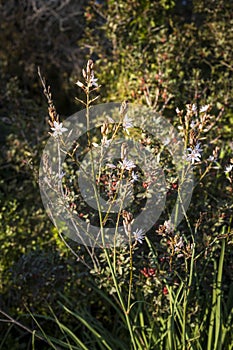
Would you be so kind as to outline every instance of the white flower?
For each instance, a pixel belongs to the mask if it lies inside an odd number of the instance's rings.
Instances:
[[[133,232],[133,236],[135,241],[140,243],[141,244],[142,244],[144,239],[145,239],[145,232],[144,234],[142,229],[138,229],[137,227],[136,231]]]
[[[194,128],[196,124],[196,122],[192,120],[190,124],[191,129],[195,129]]]
[[[63,123],[61,123],[54,121],[53,126],[55,126],[50,129],[53,131],[54,131],[53,136],[56,137],[59,135],[62,135],[62,133],[68,130],[67,128],[63,127]]]
[[[107,163],[106,166],[112,169],[115,169],[117,167],[113,164],[109,163]]]
[[[108,148],[110,145],[112,141],[111,139],[108,140],[105,138],[104,137],[101,141],[102,146]]]
[[[176,111],[176,113],[179,114],[180,112],[179,108],[177,106]]]
[[[166,229],[166,233],[169,234],[173,233],[175,228],[174,224],[170,221],[172,220],[168,220],[164,222],[164,225]]]
[[[191,153],[186,156],[186,160],[189,161],[191,161],[192,165],[193,164],[196,162],[194,161],[199,162],[200,162],[201,158],[201,154],[199,153],[194,149],[192,151],[190,148],[187,150],[191,150]]]
[[[198,142],[195,147],[195,151],[198,153],[202,152],[202,150],[200,146],[201,146],[199,142]]]
[[[215,157],[212,155],[210,155],[207,160],[211,162],[215,161]]]
[[[201,156],[200,152],[202,152],[202,149],[200,147],[200,143],[197,143],[197,144],[194,149],[190,148],[189,148],[186,150],[191,152],[186,156],[186,160],[192,162],[190,163],[194,164],[196,160],[196,162],[200,162],[201,158]]]
[[[183,248],[184,246],[183,239],[181,236],[179,239],[175,244],[175,250],[176,252]]]
[[[123,127],[124,131],[126,131],[129,136],[129,133],[128,128],[132,128],[133,126],[132,119],[129,118],[127,114],[126,114],[123,121]]]
[[[132,183],[136,181],[138,181],[139,176],[133,171],[131,175],[132,177],[131,181]]]
[[[124,158],[123,162],[119,162],[121,166],[123,169],[130,170],[136,167],[134,163],[133,162],[133,161],[125,159]]]
[[[209,107],[209,105],[205,105],[200,108],[200,113],[204,113],[208,111]]]
[[[91,75],[89,83],[89,86],[92,87],[98,87],[98,83],[96,82],[99,80],[94,77],[94,73],[92,70]]]
[[[230,163],[228,166],[227,165],[224,172],[226,173],[230,173],[232,171],[233,167],[232,163],[231,165]]]
[[[169,145],[170,141],[171,143],[171,138],[167,136],[163,142],[164,147],[165,146]]]
[[[196,104],[192,104],[191,108],[192,112],[196,113],[197,111],[197,105]]]

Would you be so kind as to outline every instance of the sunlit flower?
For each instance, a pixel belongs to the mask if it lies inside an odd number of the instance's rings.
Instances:
[[[190,124],[190,128],[193,129],[195,128],[196,124],[196,122],[192,120]]]
[[[181,236],[179,239],[175,244],[175,250],[176,252],[183,248],[184,246],[183,239]]]
[[[198,142],[194,149],[190,148],[189,148],[186,150],[191,152],[186,156],[186,160],[189,161],[193,164],[196,162],[200,162],[201,158],[201,156],[200,152],[202,152],[202,150],[200,146],[200,142],[199,144]]]
[[[175,228],[174,224],[170,221],[172,220],[168,220],[164,222],[164,226],[166,230],[166,233],[169,234],[173,233]]]
[[[145,239],[145,232],[144,234],[142,229],[138,229],[137,227],[136,231],[133,232],[133,236],[135,241],[140,243],[141,244],[142,244],[144,239]]]
[[[108,140],[105,138],[104,137],[101,141],[102,146],[108,148],[110,145],[112,141],[111,139]]]
[[[186,156],[186,160],[189,161],[191,161],[192,165],[193,164],[196,162],[200,162],[201,158],[201,154],[199,153],[194,149],[190,151],[192,152]],[[189,148],[188,150],[190,150]]]
[[[53,134],[54,137],[57,137],[58,135],[62,135],[62,133],[68,130],[67,128],[63,127],[63,123],[61,123],[54,121],[53,126],[55,126],[50,129],[53,131],[54,131]]]
[[[196,113],[197,111],[197,105],[196,104],[192,104],[191,108],[192,112]]]
[[[123,169],[130,170],[136,167],[133,161],[125,159],[121,162],[120,163],[120,164]]]
[[[199,142],[198,142],[195,147],[195,151],[198,153],[202,152],[201,146]]]
[[[59,179],[61,180],[66,174],[66,173],[62,171],[60,174],[58,174]]]
[[[224,172],[226,173],[230,173],[232,171],[233,167],[232,163],[231,165],[230,163],[228,166],[227,165]]]
[[[132,183],[136,181],[138,181],[139,177],[134,171],[133,171],[131,175],[132,179],[131,180]]]
[[[207,160],[211,162],[215,161],[215,157],[212,155],[210,155]]]
[[[89,83],[89,86],[92,87],[98,87],[98,83],[96,82],[99,80],[94,77],[94,70],[93,72],[92,70],[91,75]]]
[[[126,131],[129,136],[129,132],[128,129],[133,127],[132,119],[129,118],[127,114],[126,114],[123,121],[123,127],[124,131]]]
[[[205,105],[200,108],[200,113],[204,113],[208,111],[209,107],[209,105]]]
[[[108,165],[106,166],[112,169],[115,169],[117,167],[113,164],[109,163],[105,165]]]

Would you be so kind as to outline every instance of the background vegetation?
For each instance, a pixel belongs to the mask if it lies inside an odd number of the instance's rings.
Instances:
[[[88,349],[105,349],[103,343],[82,320],[88,320],[89,324],[105,337],[111,349],[130,349],[128,334],[114,306],[114,292],[108,295],[111,285],[108,279],[108,271],[103,270],[98,277],[77,261],[60,239],[57,232],[47,217],[41,202],[37,180],[38,168],[43,147],[48,137],[47,108],[37,73],[38,65],[51,86],[56,107],[63,120],[82,107],[75,102],[74,96],[83,97],[74,85],[87,59],[92,58],[95,62],[96,74],[102,86],[100,102],[128,100],[133,103],[146,104],[158,110],[164,108],[163,113],[176,127],[180,123],[175,108],[185,109],[186,104],[211,105],[211,112],[217,120],[215,125],[202,140],[206,158],[216,152],[216,166],[202,179],[206,163],[194,169],[197,183],[188,213],[191,226],[198,231],[197,241],[200,258],[195,261],[195,278],[191,285],[183,278],[186,287],[190,288],[187,318],[191,329],[199,328],[198,341],[189,341],[184,349],[231,349],[233,345],[231,321],[233,293],[232,212],[232,177],[226,176],[225,167],[233,162],[232,62],[233,22],[231,0],[196,0],[172,1],[167,0],[73,1],[66,0],[44,1],[2,1],[0,3],[0,28],[1,32],[0,53],[0,171],[0,241],[1,247],[0,276],[1,332],[0,349],[11,349],[52,348],[51,344],[37,338],[29,331],[39,327],[30,313],[40,315],[39,322],[46,334],[58,339],[65,339],[63,328],[50,321],[55,316],[78,336]],[[138,311],[146,334],[157,333],[161,339],[167,330],[165,323],[170,312],[171,300],[178,298],[176,282],[178,272],[190,275],[189,261],[184,271],[179,265],[179,260],[175,261],[171,272],[161,257],[169,253],[167,246],[161,246],[156,263],[152,258],[153,254],[148,247],[141,248],[136,262],[135,282],[137,286],[137,299],[142,295],[150,307]],[[169,343],[159,343],[150,349],[178,349],[178,339],[173,340]],[[122,269],[127,272],[128,262],[122,252]],[[73,248],[84,255],[83,247],[70,242]],[[153,329],[146,328],[152,317],[157,321]],[[179,228],[181,234],[187,232],[187,224],[183,222]],[[79,319],[63,308],[64,303],[69,310],[76,310],[76,316],[81,315]],[[179,334],[179,326],[173,324],[173,334]],[[221,338],[216,320],[221,317]],[[83,349],[77,340],[73,339],[78,349]],[[156,279],[153,272],[147,268],[156,269]],[[215,316],[209,312],[216,309]],[[56,349],[64,348],[59,344]]]

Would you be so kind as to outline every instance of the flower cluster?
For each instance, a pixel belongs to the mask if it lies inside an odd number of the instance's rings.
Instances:
[[[92,60],[88,60],[86,68],[86,71],[84,68],[82,71],[83,77],[85,81],[86,85],[82,83],[82,82],[78,80],[76,83],[76,85],[80,87],[85,91],[87,91],[87,89],[92,88],[96,89],[100,87],[97,82],[98,80],[99,79],[95,78],[94,71],[94,64]]]

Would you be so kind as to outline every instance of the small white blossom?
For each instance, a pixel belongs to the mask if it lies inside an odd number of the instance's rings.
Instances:
[[[224,171],[226,174],[231,172],[233,168],[233,165],[232,164],[228,164],[230,165],[226,166],[225,171]]]
[[[132,177],[131,181],[132,183],[136,181],[138,181],[139,177],[134,171],[133,171],[131,175]]]
[[[193,150],[189,149],[187,150],[191,150],[191,153],[186,156],[186,160],[189,161],[191,161],[192,165],[193,164],[196,162],[200,162],[201,158],[201,154],[199,153],[194,149]]]
[[[198,153],[202,152],[201,146],[199,142],[198,142],[195,147],[195,151]]]
[[[196,104],[192,104],[191,108],[192,112],[196,113],[197,111],[197,105]]]
[[[200,152],[202,152],[202,150],[200,146],[200,142],[199,144],[198,142],[194,149],[190,148],[189,148],[186,150],[191,152],[186,156],[186,160],[189,161],[193,164],[196,162],[200,162],[201,158],[201,156]]]
[[[141,244],[142,244],[144,239],[145,239],[145,232],[144,234],[142,229],[138,229],[137,227],[136,231],[133,232],[133,236],[135,241],[140,243]]]
[[[136,167],[134,163],[133,162],[133,161],[125,159],[124,158],[123,162],[119,162],[121,166],[123,169],[130,170]]]
[[[108,139],[103,138],[101,141],[102,146],[108,148],[111,143],[112,140],[111,139],[107,140]]]
[[[59,175],[58,173],[58,176],[60,180],[64,177],[66,173],[62,171]]]
[[[196,122],[192,120],[190,124],[191,129],[194,129],[196,125]]]
[[[132,119],[129,118],[127,114],[126,114],[123,121],[123,127],[124,131],[126,131],[129,136],[129,132],[128,129],[133,127]]]
[[[55,126],[50,129],[53,131],[54,131],[53,136],[56,137],[59,135],[62,135],[62,133],[68,130],[67,128],[63,127],[63,123],[61,123],[54,121],[53,125]]]
[[[115,169],[117,167],[113,164],[109,163],[105,165],[108,165],[106,166],[112,169]]]
[[[200,108],[200,113],[204,113],[208,111],[209,107],[209,105],[205,105]]]
[[[171,138],[167,136],[163,142],[163,145],[166,146],[170,144],[171,140]]]
[[[98,83],[96,82],[99,80],[94,77],[94,72],[92,71],[89,83],[90,88],[91,87],[98,87]]]
[[[207,160],[211,162],[215,161],[215,157],[212,155],[210,155]]]
[[[166,233],[169,234],[173,233],[175,228],[174,224],[170,221],[172,220],[168,220],[164,222],[165,230],[166,228]]]
[[[179,114],[180,112],[179,108],[177,106],[176,111],[176,113]]]
[[[181,236],[179,239],[175,244],[175,250],[176,252],[183,248],[184,246],[183,239]]]

